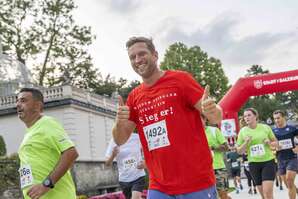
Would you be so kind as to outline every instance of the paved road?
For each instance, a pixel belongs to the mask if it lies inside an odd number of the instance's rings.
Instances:
[[[252,195],[248,194],[247,182],[246,179],[242,179],[242,183],[244,187],[244,189],[239,191],[241,192],[238,194],[237,195],[235,191],[229,194],[232,198],[233,199],[261,199],[260,195],[258,194],[254,194]],[[288,199],[287,189],[283,186],[284,189],[283,190],[279,190],[279,188],[275,186],[274,187],[274,199]],[[298,179],[296,176],[296,187],[298,184]],[[231,180],[230,182],[230,186],[233,186],[233,182]]]

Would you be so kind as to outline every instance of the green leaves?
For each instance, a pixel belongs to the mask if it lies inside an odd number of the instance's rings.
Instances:
[[[3,52],[25,64],[29,64],[33,67],[34,80],[41,86],[57,86],[63,84],[67,80],[69,84],[83,88],[91,88],[98,79],[100,75],[99,71],[93,66],[91,57],[88,52],[88,48],[96,37],[91,32],[91,27],[75,25],[72,14],[75,7],[73,0],[2,0],[0,3],[0,33],[3,44]],[[69,75],[65,79],[65,74]]]
[[[224,73],[221,62],[217,59],[212,57],[208,57],[207,53],[201,50],[200,46],[195,46],[188,48],[185,44],[178,42],[180,43],[175,43],[170,46],[166,51],[164,59],[161,63],[161,69],[168,70],[168,69],[175,70],[181,70],[186,71],[192,74],[195,79],[204,87],[208,84],[211,88],[211,95],[215,97],[218,100],[223,96],[228,89],[228,79]]]

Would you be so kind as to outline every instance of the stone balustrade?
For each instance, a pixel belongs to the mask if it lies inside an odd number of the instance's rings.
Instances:
[[[69,98],[77,100],[85,103],[89,103],[93,105],[108,109],[112,111],[116,111],[116,105],[115,101],[114,101],[109,98],[99,95],[88,92],[85,90],[77,88],[67,85],[64,86],[47,88],[41,89],[44,95],[44,98],[45,102],[55,101]],[[9,108],[14,108],[16,104],[17,100],[17,96],[15,93],[14,95],[4,96],[0,96],[0,110],[6,109]]]

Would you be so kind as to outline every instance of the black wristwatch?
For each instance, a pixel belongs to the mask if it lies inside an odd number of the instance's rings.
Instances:
[[[42,183],[43,185],[44,186],[52,189],[53,187],[54,189],[54,185],[52,181],[48,176]]]

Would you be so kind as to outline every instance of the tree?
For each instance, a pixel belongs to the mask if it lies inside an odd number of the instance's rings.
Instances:
[[[140,85],[140,81],[136,80],[133,81],[132,80],[128,86],[126,86],[122,87],[119,91],[119,93],[123,98],[125,102],[130,92],[136,87]]]
[[[88,46],[90,45],[95,37],[91,33],[91,27],[79,26],[75,24],[71,12],[76,8],[72,0],[2,0],[0,3],[0,33],[3,44],[3,52],[25,64],[31,63],[34,69],[35,80],[40,86],[49,85],[47,86],[59,85],[66,81],[70,84],[85,88],[93,87],[97,80],[99,74],[98,70],[94,69],[91,62],[92,60],[87,51]]]
[[[173,43],[167,50],[164,59],[161,63],[161,69],[183,70],[188,72],[192,74],[196,81],[200,83],[204,88],[208,84],[210,87],[211,95],[215,97],[218,100],[223,97],[223,96],[228,89],[228,79],[224,73],[221,62],[217,59],[212,57],[209,58],[207,53],[202,51],[199,46],[195,46],[188,48],[185,44],[181,43]]]
[[[0,134],[0,156],[5,156],[7,151],[6,150],[6,145],[2,136]]]
[[[251,68],[248,69],[246,75],[245,75],[246,77],[251,76],[259,75],[261,74],[265,74],[269,73],[269,70],[265,70],[264,71],[263,66],[259,65],[252,65]]]

